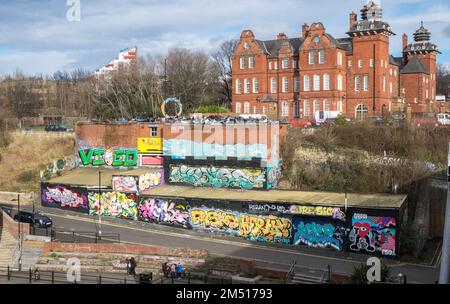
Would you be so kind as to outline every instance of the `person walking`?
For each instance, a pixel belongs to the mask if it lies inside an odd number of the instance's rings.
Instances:
[[[179,262],[176,268],[177,276],[178,278],[182,278],[181,277],[183,273],[183,268],[181,263]]]
[[[134,257],[131,257],[130,262],[130,275],[136,276],[136,272],[135,270],[137,266],[137,265],[136,261]]]
[[[166,262],[164,263],[163,263],[162,267],[162,271],[165,278],[168,278],[169,274],[168,263]]]

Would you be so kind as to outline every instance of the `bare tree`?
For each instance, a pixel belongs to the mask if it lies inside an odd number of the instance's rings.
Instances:
[[[219,94],[223,102],[231,108],[232,96],[232,57],[234,53],[237,42],[237,40],[229,40],[222,43],[218,50],[212,53],[212,56],[217,67],[220,72],[220,79]]]
[[[436,93],[441,95],[445,95],[447,96],[449,95],[450,87],[450,72],[446,66],[442,64],[438,64],[437,69],[436,75],[437,89]]]

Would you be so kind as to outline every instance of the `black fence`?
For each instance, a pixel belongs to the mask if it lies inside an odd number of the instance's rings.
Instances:
[[[59,242],[82,243],[120,243],[120,233],[103,233],[99,234],[98,232],[88,232],[68,230],[61,230],[54,227],[48,228],[39,228],[30,226],[30,233],[31,235],[51,237],[51,242]]]
[[[115,277],[103,275],[81,273],[78,281],[73,279],[73,276],[69,281],[67,272],[59,271],[40,270],[36,268],[19,271],[20,270],[9,267],[0,268],[0,277],[10,282],[21,284],[232,284],[232,280],[229,276],[228,278],[208,275],[203,273],[186,273],[179,277],[175,276],[167,277],[154,277],[153,273],[141,273],[134,277],[132,276]]]

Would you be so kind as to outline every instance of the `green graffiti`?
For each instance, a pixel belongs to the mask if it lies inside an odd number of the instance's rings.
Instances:
[[[265,173],[263,169],[240,169],[218,168],[211,167],[211,168],[179,166],[181,167],[174,166],[170,168],[170,174],[169,181],[173,183],[180,183],[203,187],[228,188],[239,188],[248,190],[256,188],[263,188],[266,181],[265,177]]]
[[[116,167],[133,167],[137,166],[138,154],[136,149],[127,150],[125,149],[120,149],[114,150],[110,148],[106,150],[102,148],[103,149],[89,149],[87,150],[79,149],[79,155],[81,162],[83,166],[104,166],[104,165]]]

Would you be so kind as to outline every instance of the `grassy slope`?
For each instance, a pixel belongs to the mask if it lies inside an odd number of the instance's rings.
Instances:
[[[40,132],[16,132],[12,134],[12,140],[9,147],[0,149],[1,156],[0,163],[0,191],[37,191],[39,188],[39,172],[54,160],[60,157],[67,156],[73,154],[75,150],[75,136],[69,133],[65,134],[61,134]]]

